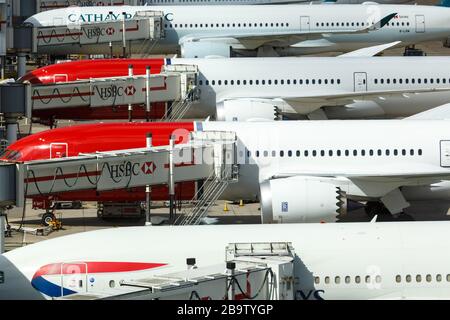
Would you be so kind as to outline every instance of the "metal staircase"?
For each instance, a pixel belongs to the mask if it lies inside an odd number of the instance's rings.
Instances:
[[[218,199],[230,183],[237,182],[238,180],[239,170],[238,165],[231,165],[222,171],[220,175],[217,175],[217,172],[213,171],[205,181],[201,188],[197,192],[194,197],[189,203],[189,209],[184,209],[175,221],[175,225],[199,225],[207,215],[208,211],[211,207]]]
[[[164,121],[174,121],[182,119],[186,113],[189,109],[193,102],[199,100],[199,91],[198,87],[193,87],[188,90],[185,98],[181,100],[174,102],[167,110],[165,114],[161,120]]]

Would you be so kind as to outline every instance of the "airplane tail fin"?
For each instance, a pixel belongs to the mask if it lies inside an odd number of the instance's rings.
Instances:
[[[450,103],[449,103],[431,109],[414,115],[409,117],[404,118],[404,120],[450,120]]]
[[[441,0],[441,1],[438,5],[438,6],[449,7],[450,7],[450,0]]]

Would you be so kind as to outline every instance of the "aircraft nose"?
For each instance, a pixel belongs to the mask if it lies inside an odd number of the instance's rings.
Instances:
[[[45,299],[37,290],[35,290],[32,286],[30,281],[18,268],[15,264],[10,261],[6,255],[0,255],[0,300],[28,300]]]

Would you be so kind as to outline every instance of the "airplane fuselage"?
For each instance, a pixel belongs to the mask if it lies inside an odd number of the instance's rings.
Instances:
[[[380,5],[371,3],[362,5],[343,5],[333,6],[331,11],[323,5],[276,5],[236,7],[232,5],[224,6],[151,6],[81,7],[75,10],[61,9],[44,12],[31,17],[26,21],[38,26],[74,25],[85,23],[114,21],[121,20],[125,11],[127,19],[132,19],[138,11],[154,10],[164,12],[165,37],[157,41],[151,50],[151,54],[181,53],[186,57],[204,57],[215,53],[208,52],[207,48],[196,49],[192,52],[183,52],[183,43],[199,36],[206,38],[210,36],[228,44],[239,54],[247,55],[263,44],[257,40],[236,41],[233,36],[252,34],[279,34],[293,32],[310,32],[322,34],[337,30],[347,31],[363,29],[391,14],[397,13],[396,17],[380,29],[366,33],[330,34],[324,37],[297,40],[294,36],[288,40],[265,44],[275,50],[280,56],[308,54],[324,52],[346,52],[369,46],[401,40],[401,46],[419,43],[425,41],[446,40],[450,33],[450,9],[445,7],[398,5]],[[69,53],[90,53],[101,54],[107,52],[103,46],[97,44],[80,47],[72,46],[55,46],[49,49],[48,53],[60,54]],[[131,50],[141,50],[142,46],[131,44]]]

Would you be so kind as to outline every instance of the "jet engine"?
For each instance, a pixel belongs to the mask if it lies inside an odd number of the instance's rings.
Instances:
[[[186,41],[181,43],[180,48],[182,58],[198,58],[219,57],[223,57],[227,58],[232,56],[232,52],[231,45],[225,42],[205,41]]]
[[[298,176],[286,178],[268,180],[261,184],[260,190],[262,221],[264,223],[288,223],[335,222],[338,216],[346,213],[347,205],[345,194],[328,179],[324,178]]]
[[[272,104],[264,100],[246,99],[237,99],[233,100],[227,100],[217,103],[216,116],[217,121],[238,121],[261,120],[279,120],[278,108]]]

